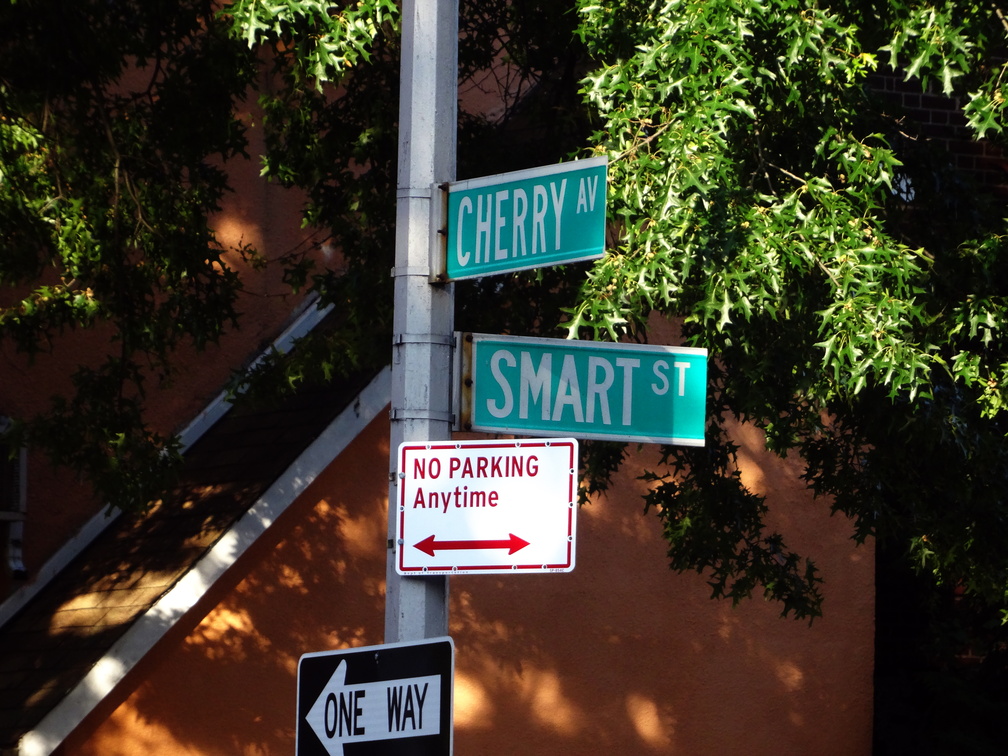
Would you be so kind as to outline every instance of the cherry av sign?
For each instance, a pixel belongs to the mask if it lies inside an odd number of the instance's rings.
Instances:
[[[605,249],[607,158],[597,157],[451,183],[448,187],[445,272],[450,281],[593,259],[603,256]]]

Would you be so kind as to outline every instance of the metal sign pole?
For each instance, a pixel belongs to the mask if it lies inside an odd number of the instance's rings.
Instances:
[[[436,249],[441,215],[441,198],[434,199],[434,186],[455,178],[457,94],[458,0],[404,0],[402,11],[402,40],[394,291],[395,301],[391,408],[390,470],[397,471],[397,449],[403,441],[448,440],[451,431],[450,380],[454,301],[452,284],[430,284],[431,258]],[[403,577],[396,573],[395,513],[397,486],[393,476],[389,489],[389,544],[386,579],[385,643],[446,636],[448,632],[448,577]]]

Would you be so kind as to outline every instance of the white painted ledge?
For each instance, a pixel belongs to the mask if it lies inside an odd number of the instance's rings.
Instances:
[[[389,403],[391,391],[391,369],[386,367],[315,440],[191,570],[128,630],[96,664],[77,686],[32,730],[21,738],[16,756],[49,756],[133,667],[257,539]]]
[[[53,554],[37,571],[28,582],[21,586],[0,604],[0,628],[4,625],[33,598],[39,593],[113,522],[122,514],[118,509],[107,507],[88,521]],[[231,409],[227,392],[221,392],[179,433],[182,453],[187,450],[208,430]],[[282,353],[289,351],[296,340],[310,332],[332,310],[332,304],[321,310],[314,306],[314,299],[303,304],[303,309],[273,343],[271,348]],[[264,358],[260,355],[250,366],[250,370]]]

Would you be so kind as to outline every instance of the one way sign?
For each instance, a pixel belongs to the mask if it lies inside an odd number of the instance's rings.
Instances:
[[[304,654],[299,661],[298,676],[296,756],[449,756],[452,752],[452,702],[454,659],[454,645],[449,637],[413,642]]]

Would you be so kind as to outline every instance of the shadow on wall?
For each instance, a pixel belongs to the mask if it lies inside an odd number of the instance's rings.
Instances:
[[[459,753],[595,754],[773,755],[799,753],[845,756],[871,753],[872,557],[870,549],[854,550],[847,522],[829,517],[827,504],[809,506],[808,500],[777,489],[794,471],[789,464],[760,455],[756,438],[743,438],[750,464],[761,462],[763,470],[749,469],[755,488],[780,495],[786,509],[777,520],[793,546],[817,554],[826,578],[826,616],[812,626],[779,618],[780,608],[757,598],[736,607],[709,599],[710,590],[700,575],[676,575],[667,569],[658,518],[641,517],[641,484],[634,471],[622,470],[609,495],[580,510],[577,567],[571,575],[453,577],[453,634],[458,646],[456,678],[456,742]]]
[[[778,618],[779,608],[755,599],[733,610],[728,604],[712,602],[702,577],[670,573],[657,519],[641,517],[640,483],[631,469],[621,473],[611,493],[580,512],[577,565],[573,574],[452,577],[451,633],[456,642],[455,747],[458,754],[489,756],[499,754],[676,754],[717,756],[804,753],[850,756],[871,753],[872,567],[870,550],[853,551],[847,522],[829,518],[825,505],[812,508],[784,497],[789,540],[798,548],[814,548],[827,581],[827,616],[812,626]],[[381,642],[384,606],[387,423],[376,421],[237,565],[243,577],[188,632],[159,646],[149,670],[110,716],[74,736],[65,753],[113,756],[142,753],[262,756],[293,753],[297,662],[301,653]],[[794,472],[784,462],[762,460],[780,469],[760,472],[767,490]]]

